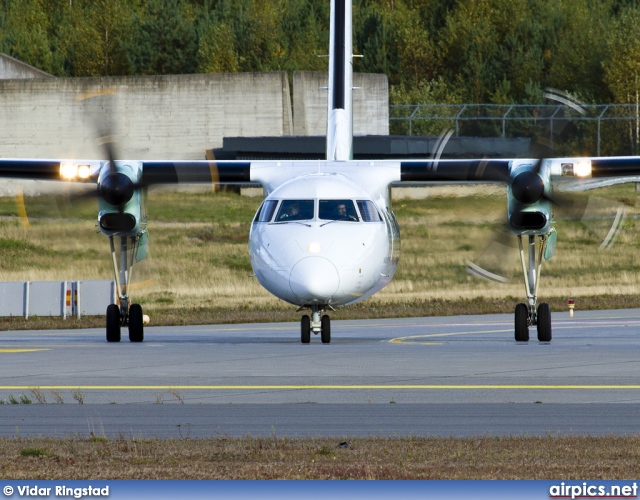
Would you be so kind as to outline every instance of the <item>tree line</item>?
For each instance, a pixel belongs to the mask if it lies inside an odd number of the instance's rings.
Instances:
[[[365,57],[354,61],[356,71],[386,73],[390,79],[392,103],[542,103],[546,87],[559,89],[586,103],[640,103],[640,6],[633,0],[354,0],[354,50]],[[0,50],[56,76],[146,75],[209,72],[326,70],[327,60],[317,56],[326,54],[329,34],[329,0],[0,0]]]

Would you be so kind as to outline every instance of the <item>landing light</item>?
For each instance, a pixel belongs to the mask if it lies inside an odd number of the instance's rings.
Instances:
[[[62,162],[60,165],[60,175],[61,179],[66,180],[86,180],[90,178],[91,174],[91,169],[90,165],[79,165],[72,162]]]
[[[90,178],[91,174],[91,169],[90,165],[79,165],[77,175],[79,179],[85,180]]]
[[[590,177],[592,172],[591,164],[591,160],[580,160],[569,163],[561,163],[561,176],[572,176],[585,178],[586,177]]]
[[[78,166],[73,163],[68,162],[64,162],[60,164],[60,177],[65,180],[72,180],[76,178],[78,174]]]
[[[320,253],[322,249],[320,243],[316,242],[312,242],[314,243],[309,244],[308,248],[308,252],[311,253]]]
[[[578,177],[590,177],[592,169],[591,168],[591,163],[588,159],[583,161],[579,161],[574,164],[574,174]]]

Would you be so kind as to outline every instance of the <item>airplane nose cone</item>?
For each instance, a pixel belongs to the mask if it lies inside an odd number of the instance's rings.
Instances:
[[[290,277],[290,286],[292,291],[299,299],[305,303],[320,303],[328,301],[337,291],[340,283],[338,272],[335,266],[328,260],[322,257],[313,256],[301,259],[292,269]]]

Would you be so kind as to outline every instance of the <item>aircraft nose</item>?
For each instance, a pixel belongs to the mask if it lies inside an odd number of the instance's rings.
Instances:
[[[305,303],[315,303],[328,301],[337,291],[340,283],[338,271],[334,265],[328,260],[322,257],[315,256],[304,258],[297,262],[291,271],[290,280],[290,287],[292,291],[299,299]]]

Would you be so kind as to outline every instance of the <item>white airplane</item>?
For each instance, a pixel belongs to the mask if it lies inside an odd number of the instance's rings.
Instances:
[[[96,185],[99,228],[110,240],[119,303],[109,305],[106,312],[106,341],[115,343],[121,340],[121,327],[127,326],[131,342],[143,341],[143,314],[140,304],[132,304],[128,292],[133,264],[145,256],[147,239],[144,189],[153,184],[190,183],[261,183],[266,196],[255,216],[249,236],[250,259],[256,276],[262,286],[277,297],[311,314],[301,316],[301,343],[310,343],[311,333],[320,334],[323,344],[331,341],[330,310],[369,298],[391,282],[400,257],[400,232],[390,204],[390,187],[404,183],[444,184],[476,182],[504,183],[507,188],[507,213],[510,230],[518,237],[527,300],[515,308],[515,341],[529,341],[529,327],[536,325],[539,341],[551,341],[551,316],[548,304],[536,302],[542,262],[552,256],[555,245],[552,179],[611,177],[613,182],[625,182],[640,174],[640,157],[594,158],[506,159],[362,161],[352,161],[353,128],[352,107],[352,0],[331,0],[331,9],[326,160],[316,161],[141,161],[116,160],[111,144],[106,143],[107,161],[15,159],[0,159],[0,177],[88,182]]]

